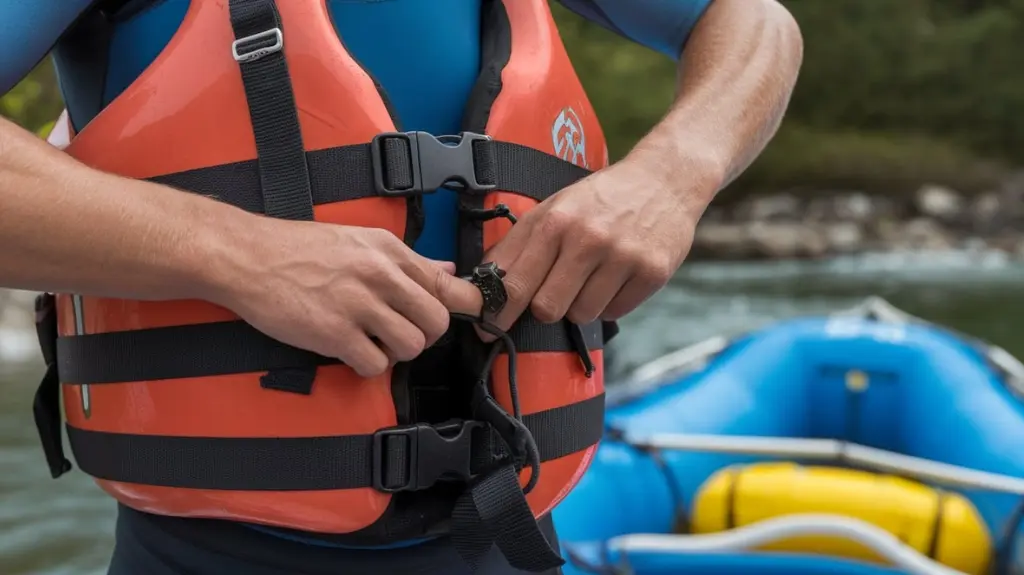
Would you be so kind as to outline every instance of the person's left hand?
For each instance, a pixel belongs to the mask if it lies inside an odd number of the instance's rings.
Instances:
[[[687,189],[698,183],[679,182],[672,190],[668,183],[653,177],[644,165],[623,160],[564,189],[522,216],[507,235],[486,254],[484,261],[496,263],[506,274],[504,280],[508,296],[506,307],[490,321],[506,331],[529,306],[535,317],[546,324],[566,318],[579,325],[599,319],[615,320],[630,312],[666,284],[684,260],[692,244],[694,228],[703,208],[695,209],[696,200],[687,196]]]

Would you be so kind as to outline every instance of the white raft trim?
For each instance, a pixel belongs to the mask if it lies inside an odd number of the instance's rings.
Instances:
[[[1024,495],[1024,479],[925,459],[838,440],[756,436],[688,434],[666,434],[643,435],[626,434],[624,441],[639,448],[772,456],[823,461],[833,461],[961,488],[978,489]]]
[[[888,532],[867,522],[843,516],[830,514],[795,514],[782,517],[764,520],[754,524],[718,533],[694,535],[640,534],[623,535],[609,540],[608,547],[621,553],[628,562],[628,552],[648,552],[682,554],[711,553],[731,553],[747,550],[784,539],[799,536],[832,536],[843,537],[861,544],[875,552],[895,567],[913,575],[967,575],[962,572],[933,561],[900,541]],[[820,555],[820,558],[835,557]]]

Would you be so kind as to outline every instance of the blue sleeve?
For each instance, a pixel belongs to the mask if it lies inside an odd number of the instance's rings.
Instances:
[[[713,0],[559,0],[565,7],[581,16],[640,44],[664,54],[674,59],[678,58],[692,30]]]
[[[44,58],[60,37],[96,0],[2,0],[0,4],[0,95],[5,94],[19,82],[38,62]]]

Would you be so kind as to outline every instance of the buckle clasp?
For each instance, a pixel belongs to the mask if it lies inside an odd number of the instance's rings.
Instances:
[[[493,141],[490,136],[471,132],[463,132],[458,135],[434,136],[426,131],[381,133],[374,137],[371,144],[374,183],[377,194],[387,197],[405,197],[434,192],[439,188],[455,183],[468,191],[479,193],[495,189],[495,185],[481,182],[478,176],[476,161],[476,144]],[[411,183],[407,185],[394,186],[394,178],[388,178],[389,159],[407,162],[410,169]],[[396,140],[404,144],[408,157],[402,153],[392,156],[395,152],[388,149],[387,142]]]
[[[392,493],[427,489],[442,479],[454,479],[466,481],[472,478],[473,446],[473,433],[487,425],[479,421],[454,421],[433,426],[426,424],[415,424],[379,430],[373,435],[372,458],[372,486],[378,491]],[[395,448],[406,454],[404,461],[392,460],[391,453]],[[405,470],[392,468],[396,463]]]

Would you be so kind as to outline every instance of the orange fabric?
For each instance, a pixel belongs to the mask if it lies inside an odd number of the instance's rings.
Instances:
[[[193,0],[179,31],[149,69],[70,141],[67,152],[90,166],[134,178],[145,178],[256,158],[256,148],[238,64],[231,57],[232,30],[226,0]],[[389,373],[367,381],[344,366],[321,367],[311,395],[275,393],[260,388],[259,373],[84,386],[62,386],[68,424],[81,429],[122,433],[217,437],[300,437],[366,434],[397,424]],[[306,150],[316,150],[370,141],[377,133],[395,130],[391,118],[371,79],[344,50],[329,19],[324,0],[287,0],[277,2],[283,24],[284,44]],[[505,2],[513,32],[513,53],[503,75],[504,87],[492,110],[487,131],[497,139],[523,144],[551,153],[557,153],[553,125],[566,108],[579,118],[589,146],[579,162],[594,170],[608,163],[601,129],[567,57],[545,0],[517,0]],[[98,480],[101,487],[127,506],[157,514],[228,519],[328,533],[351,533],[374,523],[387,508],[391,495],[370,489],[296,492],[247,492],[171,488]],[[231,311],[203,301],[156,302],[81,297],[81,317],[76,319],[71,295],[60,294],[57,301],[60,335],[101,333],[238,319]],[[587,379],[575,353],[524,353],[518,380],[525,414],[581,401],[604,392],[602,371]],[[315,207],[317,222],[383,228],[401,237],[406,230],[407,206],[405,199],[370,198]],[[547,512],[571,490],[588,465],[595,447],[544,464],[539,486],[528,497],[537,515]],[[488,197],[488,207],[505,202],[519,215],[536,203],[513,194],[495,193]],[[495,368],[495,395],[509,409],[504,360]],[[507,224],[496,221],[484,225],[487,248],[507,232]]]

